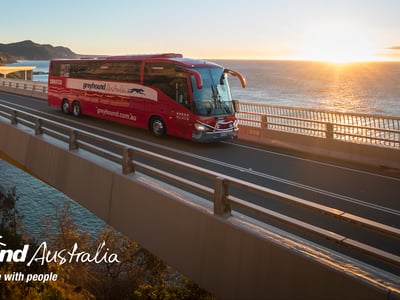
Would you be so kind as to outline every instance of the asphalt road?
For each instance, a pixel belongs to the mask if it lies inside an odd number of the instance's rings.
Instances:
[[[321,157],[313,157],[303,154],[285,151],[240,141],[224,142],[213,144],[199,144],[171,137],[155,138],[147,131],[88,117],[75,118],[63,115],[60,111],[49,107],[45,101],[27,97],[0,92],[0,103],[18,108],[40,116],[117,140],[138,147],[246,181],[334,208],[394,227],[400,228],[400,170],[388,170],[350,164],[338,161],[327,160]],[[339,222],[335,219],[270,199],[238,191],[231,191],[237,196],[278,212],[379,248],[394,254],[400,256],[400,240],[386,236],[346,223]],[[400,274],[400,266],[377,262],[367,256],[356,254],[357,258],[370,262],[398,275]],[[339,245],[318,239],[315,241],[350,255],[354,254],[351,249],[342,249]],[[176,171],[179,176],[183,176],[205,185],[214,186],[209,180]],[[171,167],[145,160],[146,163],[171,171]],[[277,226],[287,228],[273,220],[263,220]],[[315,238],[289,228],[289,230],[314,240]]]

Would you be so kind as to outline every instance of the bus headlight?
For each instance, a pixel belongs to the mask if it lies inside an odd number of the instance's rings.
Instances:
[[[207,130],[206,126],[200,123],[195,123],[194,126],[196,130],[196,131],[200,131],[201,132],[207,131]]]

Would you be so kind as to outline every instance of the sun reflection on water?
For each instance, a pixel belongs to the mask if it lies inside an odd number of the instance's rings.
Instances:
[[[376,69],[380,65],[373,63],[354,63],[340,64],[326,63],[326,67],[322,69],[320,87],[320,93],[321,99],[320,103],[321,109],[326,110],[339,112],[370,113],[377,109],[377,103],[371,100],[369,94],[379,92],[384,93],[386,88],[383,84],[376,80]],[[364,104],[368,101],[368,107]],[[368,110],[364,111],[366,106]]]

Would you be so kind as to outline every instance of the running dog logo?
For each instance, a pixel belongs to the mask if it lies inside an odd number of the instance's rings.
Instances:
[[[133,94],[134,93],[141,95],[145,95],[144,89],[138,88],[131,88],[133,89],[129,89],[128,92],[129,93]]]

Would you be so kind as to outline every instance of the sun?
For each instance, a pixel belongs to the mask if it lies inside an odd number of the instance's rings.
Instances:
[[[371,61],[376,59],[377,55],[377,49],[374,45],[366,30],[364,30],[350,24],[339,23],[339,24],[332,23],[330,24],[324,24],[316,25],[313,31],[308,36],[301,50],[299,55],[301,59],[310,60],[323,61],[335,63],[344,63],[366,61]]]
[[[344,63],[366,61],[370,61],[375,59],[375,52],[368,43],[346,40],[341,37],[340,39],[336,39],[320,40],[313,44],[311,44],[307,54],[305,55],[311,60],[323,61],[335,63]]]

